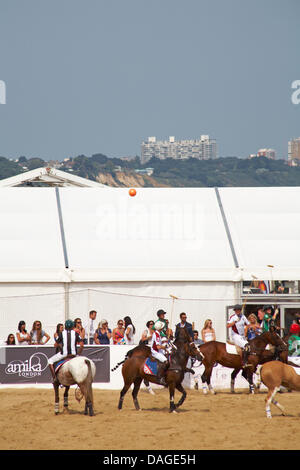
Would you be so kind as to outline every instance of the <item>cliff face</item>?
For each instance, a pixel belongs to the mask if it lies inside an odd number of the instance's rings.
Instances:
[[[160,183],[156,179],[151,176],[138,174],[134,172],[128,171],[113,172],[113,174],[107,173],[99,173],[96,179],[99,183],[104,184],[108,186],[115,187],[168,187],[168,185]]]

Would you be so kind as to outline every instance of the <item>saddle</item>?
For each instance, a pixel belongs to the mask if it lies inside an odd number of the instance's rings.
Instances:
[[[152,375],[156,376],[158,372],[159,365],[159,361],[154,358],[151,356],[145,360],[145,362],[143,368],[145,374]]]
[[[74,355],[70,355],[65,358],[59,361],[54,363],[54,371],[57,376],[58,371],[60,370],[61,366],[75,357],[77,357]]]

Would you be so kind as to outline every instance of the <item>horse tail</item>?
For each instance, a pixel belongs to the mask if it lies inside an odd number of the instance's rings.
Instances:
[[[127,357],[124,357],[126,358],[122,361],[118,363],[117,364],[114,368],[111,369],[112,373],[114,371],[122,364],[126,361]]]
[[[86,402],[91,403],[93,403],[93,396],[92,387],[93,377],[91,365],[90,361],[87,359],[85,359],[85,362],[88,368],[88,371],[86,379]]]

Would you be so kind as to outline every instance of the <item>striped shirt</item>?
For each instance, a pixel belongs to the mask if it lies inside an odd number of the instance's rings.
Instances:
[[[73,330],[65,330],[61,332],[60,332],[56,342],[62,346],[62,354],[65,355],[76,355],[77,351],[76,347],[82,340],[78,333]]]

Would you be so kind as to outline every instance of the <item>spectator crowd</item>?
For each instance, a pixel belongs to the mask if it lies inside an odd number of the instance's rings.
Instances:
[[[101,319],[97,324],[97,310],[91,310],[88,316],[88,320],[83,324],[82,320],[78,317],[73,320],[75,330],[86,345],[132,345],[142,343],[150,345],[151,343],[155,322],[158,320],[165,322],[164,333],[168,340],[172,340],[176,339],[178,329],[185,326],[193,340],[197,345],[216,340],[216,335],[211,319],[206,319],[200,332],[194,329],[192,324],[187,321],[187,314],[183,312],[179,315],[180,320],[175,327],[175,333],[169,326],[169,320],[165,318],[166,313],[163,309],[159,309],[156,313],[156,318],[147,321],[144,329],[140,338],[136,338],[136,328],[130,316],[126,316],[118,320],[114,328],[110,327],[107,319]],[[28,329],[24,320],[19,322],[16,334],[10,333],[5,341],[6,345],[46,345],[52,337],[43,329],[41,321],[37,320],[34,321],[31,329]],[[257,314],[252,312],[247,316],[248,323],[245,327],[244,335],[245,339],[250,340],[267,329],[269,320],[277,318],[271,306],[266,306],[257,310]],[[295,319],[290,327],[288,335],[289,356],[300,356],[300,315],[296,315]],[[58,323],[53,338],[55,344],[59,334],[64,328],[64,323]]]

